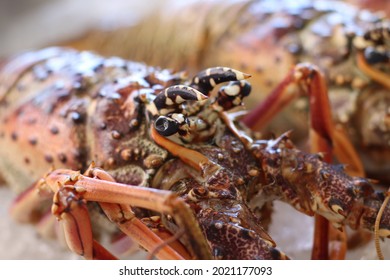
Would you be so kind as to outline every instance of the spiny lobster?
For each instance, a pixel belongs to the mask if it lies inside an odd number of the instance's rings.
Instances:
[[[260,208],[271,200],[282,200],[307,215],[321,214],[339,229],[344,225],[376,232],[383,237],[389,237],[390,207],[384,204],[385,194],[374,190],[367,180],[347,175],[342,168],[325,162],[327,155],[305,153],[295,148],[287,132],[272,140],[259,139],[239,118],[242,114],[242,102],[252,89],[245,79],[250,76],[229,68],[220,67],[206,69],[189,80],[180,72],[173,72],[126,61],[119,58],[103,58],[91,53],[58,48],[53,48],[24,54],[11,59],[2,66],[0,77],[0,171],[11,187],[19,192],[27,186],[32,186],[21,193],[10,212],[20,221],[51,221],[46,214],[51,205],[51,212],[62,222],[67,242],[71,250],[87,258],[110,259],[115,257],[96,240],[92,232],[114,232],[119,229],[156,257],[166,259],[288,259],[263,228]],[[323,86],[324,79],[319,69],[312,65],[297,65],[294,75],[307,83],[308,91]],[[313,119],[313,130],[330,141],[326,127],[332,126],[332,120],[320,121]],[[313,101],[313,106],[324,111],[328,106],[323,88]],[[112,223],[107,226],[90,217],[90,213],[106,216]],[[214,93],[215,85],[225,82],[231,82]],[[377,218],[380,207],[385,211]],[[51,166],[56,167],[47,174]]]
[[[66,44],[79,49],[91,49],[105,55],[118,55],[122,57],[146,62],[150,64],[189,70],[193,73],[205,68],[217,65],[224,65],[245,71],[253,75],[251,82],[255,90],[246,103],[248,108],[254,108],[283,81],[295,64],[302,62],[310,62],[319,66],[327,78],[334,120],[339,124],[338,129],[346,131],[363,161],[364,168],[369,177],[389,181],[390,168],[389,159],[390,154],[389,87],[389,21],[381,16],[355,7],[339,1],[277,1],[267,0],[217,1],[195,1],[184,4],[178,1],[168,1],[164,9],[157,11],[139,22],[128,27],[124,26],[111,31],[95,30],[80,39]],[[295,141],[306,139],[307,131],[307,115],[308,103],[304,93],[298,87],[294,90],[290,88],[287,93],[279,90],[271,95],[275,101],[270,108],[259,108],[261,113],[255,111],[246,118],[256,118],[256,130],[264,129],[269,122],[268,131],[279,134],[289,129],[294,129]],[[293,105],[283,112],[275,114],[283,107],[294,99],[298,99]],[[270,121],[271,116],[278,116]]]

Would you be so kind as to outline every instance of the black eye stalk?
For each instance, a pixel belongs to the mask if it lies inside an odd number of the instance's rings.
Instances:
[[[373,47],[367,47],[364,51],[364,55],[367,62],[369,64],[373,65],[379,63],[388,63],[390,60],[390,52],[384,50],[380,50],[376,49]]]
[[[230,68],[222,67],[216,67],[207,69],[201,72],[192,79],[189,85],[178,85],[169,87],[159,93],[153,101],[147,107],[149,111],[155,118],[154,127],[159,134],[167,137],[177,133],[184,135],[191,130],[190,125],[190,120],[186,118],[193,113],[189,112],[187,107],[183,106],[183,102],[200,102],[208,99],[208,95],[215,86],[223,82],[233,81],[234,82],[223,88],[216,100],[220,110],[228,109],[241,104],[242,98],[248,95],[250,90],[250,85],[246,82],[239,82],[251,76]]]
[[[175,120],[171,118],[164,116],[160,116],[155,120],[154,125],[154,126],[158,133],[163,136],[167,137],[172,135],[178,132],[180,127],[180,124]]]
[[[356,41],[358,49],[363,50],[365,59],[368,64],[373,65],[381,63],[389,63],[390,59],[390,52],[388,51],[388,47],[390,43],[390,26],[388,22],[380,22],[373,27],[369,30],[361,37],[357,37]]]
[[[186,126],[186,118],[187,112],[181,105],[185,102],[191,101],[195,102],[199,102],[207,99],[208,97],[203,94],[199,91],[191,87],[182,85],[178,85],[169,87],[158,94],[152,103],[148,108],[149,110],[156,119],[153,125],[160,135],[165,136],[170,136],[181,131],[181,127]]]

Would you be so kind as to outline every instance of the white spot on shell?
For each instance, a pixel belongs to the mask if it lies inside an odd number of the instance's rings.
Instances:
[[[210,78],[210,83],[212,87],[215,87],[216,85],[216,83],[214,79],[212,78]]]
[[[148,106],[147,104],[147,108],[152,115],[158,115],[158,111],[159,112],[154,102],[150,103]]]
[[[181,96],[177,95],[175,99],[175,102],[176,104],[180,104],[184,102],[185,101]]]
[[[184,115],[182,114],[172,114],[172,118],[179,122],[180,123],[184,123],[185,119],[184,120]]]
[[[170,98],[166,98],[165,104],[168,105],[173,105],[174,103],[173,102]]]
[[[340,213],[338,212],[343,212],[343,210],[341,206],[336,204],[335,204],[331,205],[332,212],[333,211],[338,214]]]
[[[240,87],[237,85],[231,85],[233,86],[228,86],[224,88],[225,93],[229,96],[234,96],[238,95],[240,91]]]
[[[217,222],[214,224],[217,229],[221,229],[223,226],[222,222]]]
[[[188,194],[188,199],[192,201],[197,202],[198,200],[192,189],[191,189]]]
[[[250,169],[252,170],[249,170],[248,174],[253,177],[258,176],[259,175],[259,171],[255,169]]]
[[[365,40],[361,37],[359,36],[358,38],[357,36],[353,42],[354,46],[359,49],[363,49],[367,47],[368,44],[366,40]]]

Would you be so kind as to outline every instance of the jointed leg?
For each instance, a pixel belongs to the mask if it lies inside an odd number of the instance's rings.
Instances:
[[[358,68],[370,78],[390,90],[390,75],[381,69],[384,65],[387,70],[390,60],[390,55],[388,51],[390,28],[389,23],[385,21],[376,24],[373,28],[369,30],[360,36],[356,36],[353,43],[358,52],[356,61]]]
[[[161,250],[161,254],[155,254],[162,259],[183,258],[189,259],[191,257],[181,243],[176,240],[169,243],[161,242],[161,240],[169,239],[172,236],[166,232],[162,231],[155,232],[156,236],[149,234],[150,230],[142,221],[135,217],[130,207],[125,204],[114,204],[101,202],[100,205],[107,216],[111,221],[115,222],[122,232],[136,240],[139,244],[150,252],[151,250],[156,251],[155,249],[158,245],[163,247],[168,246],[165,250]],[[91,177],[112,182],[116,181],[107,173],[100,169],[93,168],[88,171]],[[170,249],[174,247],[174,250]]]
[[[185,248],[177,241],[172,241],[174,249],[164,240],[170,237],[168,233],[163,233],[160,237],[134,216],[128,204],[132,204],[131,194],[126,196],[124,203],[119,204],[111,200],[105,201],[104,197],[114,195],[109,192],[116,192],[118,184],[113,182],[111,176],[101,170],[92,168],[89,172],[95,179],[85,177],[74,171],[66,170],[50,173],[42,183],[36,184],[20,196],[10,211],[16,220],[30,222],[38,219],[32,215],[42,202],[47,202],[55,191],[52,211],[62,223],[68,245],[72,250],[88,259],[109,259],[116,258],[97,242],[93,240],[90,220],[86,204],[95,195],[88,192],[95,191],[95,185],[101,185],[103,181],[107,185],[113,185],[105,191],[103,197],[99,196],[97,200],[108,217],[126,234],[132,238],[148,251],[156,251],[156,258],[173,259],[191,258]],[[142,191],[135,191],[138,195],[136,206],[148,208],[148,205],[143,206],[142,200],[150,201],[148,196],[142,198]],[[81,177],[87,180],[87,188],[78,186],[78,181]],[[167,212],[173,216],[177,216],[171,205],[166,205]],[[184,204],[177,202],[177,198],[167,199],[167,204]],[[128,190],[133,187],[119,184],[119,192],[124,189]],[[159,211],[159,202],[153,202],[154,206],[153,210]],[[205,254],[197,254],[200,249],[193,254],[198,257],[204,257]],[[165,197],[170,197],[171,193],[166,191]],[[190,232],[197,232],[192,227]],[[154,196],[159,196],[158,190]],[[154,250],[160,246],[161,250]],[[88,179],[95,180],[89,183]],[[137,188],[143,190],[142,186]],[[175,219],[180,221],[179,217]]]
[[[360,176],[364,176],[364,170],[361,162],[352,144],[345,133],[340,126],[335,125],[333,121],[327,93],[326,82],[321,72],[316,66],[309,64],[299,64],[292,69],[288,75],[270,95],[267,99],[251,112],[245,116],[242,120],[247,126],[255,130],[260,130],[279,112],[294,99],[306,92],[310,102],[310,110],[311,128],[333,148],[336,156],[341,162],[348,163],[348,170],[351,175]],[[317,145],[313,142],[312,145]]]
[[[167,191],[152,189],[136,186],[132,186],[95,178],[91,178],[81,175],[69,170],[58,170],[50,173],[46,179],[47,184],[60,194],[60,199],[55,202],[74,200],[74,205],[81,204],[85,201],[95,201],[99,203],[109,217],[123,230],[143,246],[151,252],[158,244],[165,243],[158,236],[143,224],[136,219],[124,205],[131,205],[135,207],[141,207],[171,215],[177,223],[179,228],[182,228],[185,232],[184,238],[193,256],[200,258],[211,258],[208,246],[200,230],[191,210],[185,202],[172,193]],[[86,215],[81,208],[79,217],[63,215],[66,212],[57,212],[61,217],[67,219],[70,226],[68,233],[73,234],[76,228],[78,232],[85,231],[89,227],[73,220],[77,218],[84,223]],[[155,254],[157,257],[166,258],[177,258],[181,257],[175,251],[170,249],[169,244]],[[75,239],[73,243],[79,251],[78,245],[81,244],[85,247],[84,242],[90,242],[89,237],[86,241],[82,240],[76,235],[71,236]],[[64,187],[59,187],[57,182],[61,182]],[[96,172],[102,174],[109,175],[103,171]],[[68,209],[67,205],[63,210]]]
[[[380,235],[379,230],[380,232],[380,223],[386,207],[389,202],[390,198],[390,188],[385,194],[385,198],[379,210],[377,217],[375,221],[374,231],[375,237],[375,245],[378,257],[378,259],[383,260],[384,260],[384,257],[382,252],[381,249],[379,241]]]
[[[321,72],[316,66],[309,64],[297,64],[288,75],[263,103],[252,112],[245,116],[242,121],[251,128],[259,130],[274,116],[289,103],[304,92],[307,93],[310,103],[310,118],[311,124],[310,134],[311,152],[316,153],[321,152],[325,154],[324,160],[328,162],[332,162],[333,156],[333,152],[341,162],[348,163],[350,175],[364,176],[364,171],[359,158],[352,144],[342,129],[333,123],[327,92],[326,82]],[[328,258],[328,238],[331,236],[335,240],[332,245],[332,248],[336,248],[331,255],[336,258],[344,258],[346,246],[344,233],[335,232],[334,228],[329,236],[328,232],[329,224],[325,218],[316,216],[315,229],[314,246],[312,258],[317,259],[324,259]]]

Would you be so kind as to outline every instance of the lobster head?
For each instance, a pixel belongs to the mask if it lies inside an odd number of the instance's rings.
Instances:
[[[242,99],[250,93],[250,85],[242,79],[248,76],[232,69],[219,67],[208,69],[200,73],[187,85],[169,87],[158,94],[152,102],[146,105],[154,120],[152,129],[158,133],[152,134],[156,143],[164,147],[173,155],[177,155],[180,160],[175,159],[166,163],[155,176],[154,184],[171,190],[183,198],[193,211],[211,251],[212,256],[218,259],[285,259],[285,255],[275,248],[275,243],[262,226],[261,218],[247,204],[249,198],[259,187],[261,179],[261,172],[255,159],[242,141],[237,136],[229,114],[242,104]],[[211,96],[211,91],[216,84],[230,80],[230,84],[220,88],[216,96]],[[177,230],[173,221],[166,217],[165,225],[173,231]],[[170,179],[163,179],[163,174],[170,173]]]

